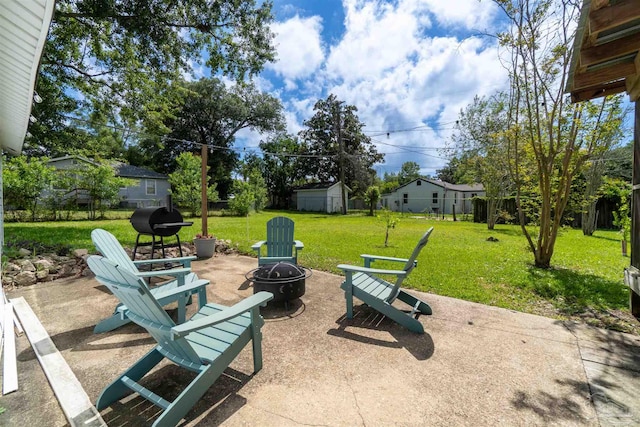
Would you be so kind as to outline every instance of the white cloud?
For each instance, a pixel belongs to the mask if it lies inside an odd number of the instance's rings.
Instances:
[[[506,83],[506,73],[499,61],[497,47],[492,40],[471,36],[472,29],[489,26],[497,14],[493,2],[473,0],[400,0],[393,2],[358,0],[344,0],[344,30],[341,39],[325,42],[328,54],[325,58],[320,37],[322,29],[320,17],[304,18],[296,16],[277,25],[279,62],[270,66],[281,76],[282,97],[289,132],[298,133],[304,121],[312,116],[315,102],[331,93],[347,103],[357,107],[360,120],[366,125],[365,132],[373,136],[379,151],[386,154],[384,164],[377,167],[378,171],[397,172],[405,161],[416,161],[421,165],[423,173],[433,174],[447,162],[435,148],[445,146],[460,110],[470,103],[475,95],[488,95],[504,87]]]
[[[467,29],[483,29],[488,27],[497,12],[497,8],[492,1],[466,0],[422,0],[423,4],[427,5],[429,9],[433,14],[438,22],[446,26],[453,27],[457,25],[462,25]]]
[[[297,15],[283,22],[274,24],[272,29],[276,35],[274,42],[277,52],[277,62],[268,65],[267,67],[289,80],[306,77],[318,69],[324,59],[324,54],[321,41],[322,21],[318,15],[306,18],[302,18]],[[295,86],[292,82],[288,82],[289,87]]]

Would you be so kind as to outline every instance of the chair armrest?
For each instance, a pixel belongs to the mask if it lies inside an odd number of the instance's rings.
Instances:
[[[252,249],[256,251],[260,249],[260,247],[266,243],[266,241],[262,240],[264,241],[259,241],[252,245]]]
[[[407,272],[403,270],[396,270],[378,269],[351,265],[341,264],[337,266],[337,267],[345,272],[359,272],[371,274],[384,274],[395,275],[399,277],[403,277],[407,275]]]
[[[216,314],[204,317],[197,320],[189,321],[171,328],[172,335],[172,339],[183,337],[191,332],[229,320],[242,314],[259,306],[265,306],[267,302],[273,299],[273,294],[269,292],[261,291]]]
[[[200,289],[209,285],[210,281],[205,279],[199,279],[193,281],[188,284],[176,287],[168,291],[164,291],[163,288],[154,288],[157,289],[161,289],[161,295],[153,294],[156,299],[162,298],[163,299],[184,293],[194,293]]]
[[[198,259],[194,256],[190,256],[186,257],[181,257],[169,258],[155,259],[141,260],[133,261],[135,265],[141,265],[159,263],[173,263],[178,262],[182,264],[186,264],[190,265],[191,261]]]
[[[368,259],[372,261],[377,260],[391,261],[398,262],[402,262],[406,263],[409,259],[401,258],[389,257],[385,256],[381,256],[365,254],[361,254],[360,256],[365,259]]]
[[[294,245],[297,251],[298,250],[302,250],[304,248],[304,244],[300,241],[298,240],[294,240]]]
[[[172,276],[177,277],[184,276],[192,272],[190,268],[173,268],[175,269],[163,270],[141,271],[133,274],[139,277],[145,278],[149,277],[162,276]]]

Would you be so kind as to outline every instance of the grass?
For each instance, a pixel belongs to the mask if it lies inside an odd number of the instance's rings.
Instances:
[[[541,270],[532,266],[533,257],[518,226],[500,225],[491,231],[483,224],[437,220],[404,216],[396,228],[390,231],[389,246],[384,248],[385,225],[381,220],[361,214],[344,216],[313,213],[285,212],[296,222],[296,237],[306,245],[299,258],[301,264],[311,268],[340,273],[336,267],[340,262],[361,265],[360,253],[369,253],[397,257],[408,257],[419,238],[426,229],[433,226],[434,231],[428,244],[419,257],[418,267],[405,281],[406,286],[419,290],[515,310],[558,317],[581,317],[592,323],[628,331],[635,331],[634,321],[627,314],[628,290],[623,283],[623,269],[629,265],[629,258],[622,256],[618,232],[599,229],[592,237],[583,236],[580,230],[567,229],[559,236],[551,269]],[[5,230],[7,241],[37,241],[47,245],[65,243],[74,248],[93,248],[90,239],[90,230],[99,227],[112,231],[124,245],[133,246],[137,234],[127,220],[107,220],[46,223],[6,223]],[[209,217],[209,233],[232,241],[242,253],[251,254],[251,244],[264,238],[266,220],[283,212],[262,212],[246,218],[218,216]],[[181,228],[180,238],[188,242],[200,229],[200,219],[185,219],[194,221],[194,226]],[[487,241],[492,236],[498,241]]]

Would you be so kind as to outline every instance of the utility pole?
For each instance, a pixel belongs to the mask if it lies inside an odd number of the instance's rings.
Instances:
[[[343,215],[347,215],[347,206],[345,178],[344,165],[344,142],[342,136],[341,110],[341,106],[342,102],[337,102],[334,111],[334,124],[339,150],[339,178],[341,185],[342,213]]]

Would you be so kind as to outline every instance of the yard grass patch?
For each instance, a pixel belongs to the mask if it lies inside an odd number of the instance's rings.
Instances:
[[[533,257],[518,225],[497,225],[495,230],[488,230],[485,224],[447,221],[403,216],[395,229],[390,229],[389,246],[384,246],[385,225],[382,220],[362,214],[353,214],[346,216],[315,213],[283,212],[268,211],[245,217],[213,216],[209,218],[209,232],[221,239],[232,240],[241,253],[252,254],[251,244],[266,238],[265,223],[274,216],[285,215],[295,220],[295,235],[306,247],[299,254],[299,262],[306,267],[338,273],[337,265],[342,263],[362,265],[362,253],[407,258],[420,237],[430,227],[435,227],[428,244],[418,258],[418,266],[405,281],[405,286],[427,292],[525,312],[562,317],[596,319],[603,316],[610,320],[608,313],[628,313],[628,290],[623,283],[623,269],[629,265],[629,258],[621,255],[619,235],[616,231],[598,230],[593,237],[583,236],[581,230],[565,229],[559,236],[552,261],[553,268],[546,270],[533,267]],[[5,227],[6,241],[35,241],[50,245],[65,243],[74,248],[93,248],[90,238],[91,230],[99,227],[113,232],[124,245],[133,247],[137,234],[128,220],[107,220],[46,223],[6,223]],[[629,314],[622,321],[598,323],[621,330],[635,331],[637,323]],[[190,241],[200,230],[200,218],[184,218],[195,223],[192,227],[183,227],[179,235],[183,241]],[[401,267],[393,264],[376,264],[381,267]]]

